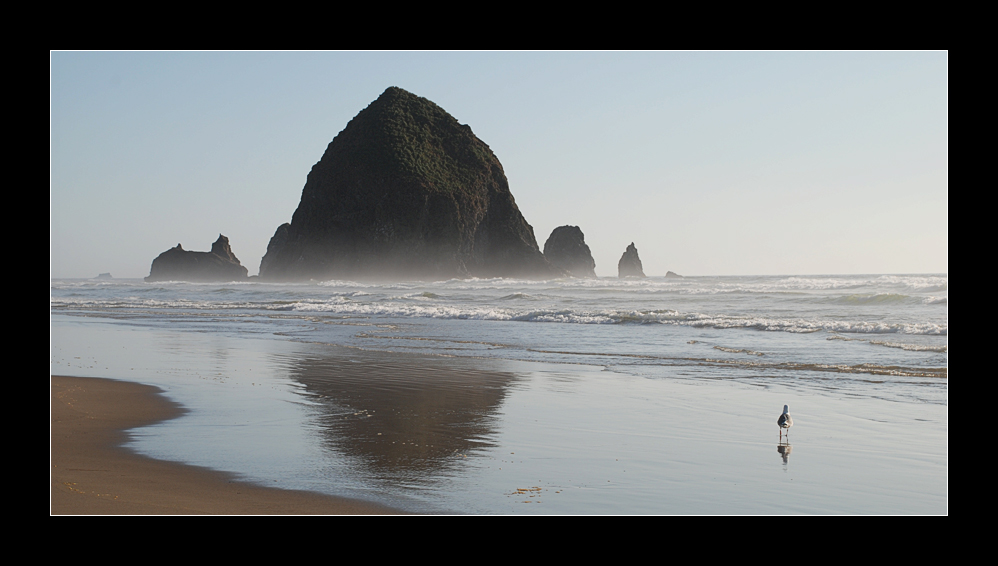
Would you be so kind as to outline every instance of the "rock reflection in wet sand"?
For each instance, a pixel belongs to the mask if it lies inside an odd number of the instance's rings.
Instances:
[[[515,373],[482,369],[482,361],[395,355],[360,351],[301,360],[292,366],[290,374],[320,405],[322,414],[318,420],[322,442],[327,449],[347,457],[373,477],[422,483],[448,471],[469,453],[494,446],[492,440],[498,433],[498,413],[509,387],[520,379]]]

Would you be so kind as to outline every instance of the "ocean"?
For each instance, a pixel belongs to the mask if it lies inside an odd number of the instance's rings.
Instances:
[[[129,447],[150,456],[228,471],[258,484],[372,500],[419,513],[494,514],[946,514],[948,507],[948,276],[926,275],[845,275],[610,278],[537,281],[490,279],[389,283],[330,281],[298,284],[146,282],[127,279],[64,279],[51,281],[51,374],[108,377],[157,385],[190,410],[178,419],[133,431]],[[775,422],[787,404],[795,425],[782,438]]]

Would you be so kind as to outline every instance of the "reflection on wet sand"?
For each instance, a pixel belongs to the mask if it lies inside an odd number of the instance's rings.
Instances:
[[[346,457],[372,477],[416,484],[430,483],[477,449],[490,447],[497,432],[497,415],[509,387],[520,378],[512,372],[482,370],[482,360],[449,359],[357,351],[299,360],[292,366],[290,376],[303,385],[321,408],[319,437],[328,449]]]
[[[777,452],[782,455],[783,463],[786,465],[788,462],[789,457],[792,452],[792,447],[789,443],[789,440],[785,443],[780,443],[777,447]]]

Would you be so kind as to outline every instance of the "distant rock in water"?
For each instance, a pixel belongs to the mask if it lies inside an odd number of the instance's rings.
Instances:
[[[684,277],[671,271],[668,271],[665,276],[667,278],[682,278]]]
[[[543,254],[552,265],[565,271],[572,277],[585,278],[597,278],[594,270],[595,262],[591,254],[590,248],[585,243],[583,233],[579,227],[566,225],[554,229],[545,244]]]
[[[646,277],[643,271],[642,264],[633,241],[626,249],[618,263],[618,278],[631,277]]]
[[[436,280],[465,277],[511,277],[540,278],[562,276],[563,272],[551,266],[539,249],[531,226],[523,218],[509,189],[502,165],[487,145],[476,137],[469,126],[460,123],[435,103],[396,87],[390,87],[358,115],[332,140],[307,177],[299,205],[290,223],[278,227],[260,264],[260,280],[355,279],[413,279]]]
[[[166,251],[153,260],[149,277],[144,278],[147,282],[176,280],[176,281],[210,282],[241,281],[247,279],[248,269],[243,267],[232,251],[227,238],[220,234],[218,240],[213,244],[210,252],[184,251],[179,243],[176,247]]]
[[[102,273],[97,276],[96,279],[99,279],[103,280],[108,279],[113,279],[112,275],[108,272],[109,273]]]

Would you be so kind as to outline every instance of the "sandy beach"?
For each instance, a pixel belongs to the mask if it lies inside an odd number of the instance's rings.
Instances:
[[[161,396],[157,387],[107,379],[51,376],[51,491],[50,512],[54,515],[157,515],[161,514],[202,515],[395,514],[396,510],[367,503],[306,492],[265,488],[239,481],[229,474],[192,466],[156,460],[135,454],[119,446],[127,437],[126,430],[180,416],[184,409]]]

